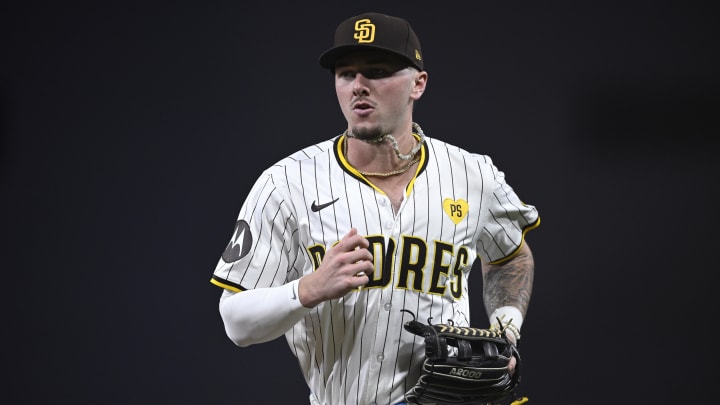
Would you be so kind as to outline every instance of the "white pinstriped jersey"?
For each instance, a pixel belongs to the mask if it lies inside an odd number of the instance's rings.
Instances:
[[[254,185],[240,211],[235,232],[212,277],[213,284],[235,291],[282,285],[311,272],[319,265],[326,250],[339,240],[353,227],[370,240],[375,270],[368,285],[343,297],[320,304],[285,334],[286,338],[300,365],[310,389],[312,404],[334,405],[393,404],[399,402],[417,380],[425,349],[420,338],[404,330],[402,324],[412,317],[404,309],[411,311],[420,320],[438,323],[453,320],[458,326],[471,326],[467,286],[472,264],[478,256],[495,263],[513,255],[522,244],[525,232],[539,225],[540,220],[536,208],[521,201],[488,156],[473,154],[439,140],[427,137],[415,177],[408,186],[404,200],[396,215],[387,196],[346,162],[342,151],[343,135],[304,149],[282,160],[265,171]],[[315,212],[310,206],[328,204]]]

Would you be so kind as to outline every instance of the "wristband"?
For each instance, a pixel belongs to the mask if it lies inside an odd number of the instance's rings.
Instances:
[[[511,306],[504,306],[494,310],[492,314],[490,315],[491,329],[499,329],[506,330],[512,333],[516,339],[516,341],[520,341],[520,331],[523,321],[523,315],[518,308]]]

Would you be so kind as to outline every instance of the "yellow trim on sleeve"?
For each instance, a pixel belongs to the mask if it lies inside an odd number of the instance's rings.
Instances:
[[[489,262],[487,263],[492,265],[499,264],[509,260],[518,254],[522,247],[525,242],[525,236],[527,232],[538,227],[540,224],[540,217],[538,217],[536,221],[532,224],[524,229],[523,228],[521,243],[516,250],[509,255],[505,257],[495,261]]]
[[[211,278],[210,282],[215,285],[222,288],[235,292],[240,292],[244,290],[242,290],[236,287],[221,282],[214,278]]]

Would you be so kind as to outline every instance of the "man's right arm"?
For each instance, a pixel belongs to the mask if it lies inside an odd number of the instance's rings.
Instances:
[[[243,347],[272,340],[284,334],[321,302],[342,297],[349,292],[367,283],[374,268],[372,255],[367,249],[369,242],[353,228],[345,235],[341,241],[329,249],[318,268],[312,273],[280,286],[254,289],[236,292],[225,290],[220,298],[219,309],[227,335],[236,345]]]
[[[227,336],[238,346],[244,347],[254,344],[270,341],[284,334],[313,309],[302,306],[298,294],[298,285],[300,281],[296,280],[281,286],[255,289],[236,293],[228,290],[224,290],[219,302],[219,311],[224,324]]]

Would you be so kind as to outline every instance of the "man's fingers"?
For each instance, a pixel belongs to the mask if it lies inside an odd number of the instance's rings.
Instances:
[[[358,248],[366,248],[369,246],[369,242],[367,240],[364,236],[358,234],[356,228],[352,228],[340,241],[336,246],[337,246],[346,251],[351,251]]]
[[[350,274],[356,277],[368,276],[374,272],[373,254],[368,250],[369,243],[365,237],[358,234],[356,228],[352,228],[332,249],[334,249],[338,259],[344,264],[346,274]]]
[[[517,362],[516,358],[512,356],[508,364],[508,370],[510,375],[512,375],[514,374]]]
[[[371,252],[366,248],[355,247],[357,248],[347,252],[348,261],[353,263],[364,260],[371,261],[373,260],[373,256]]]

